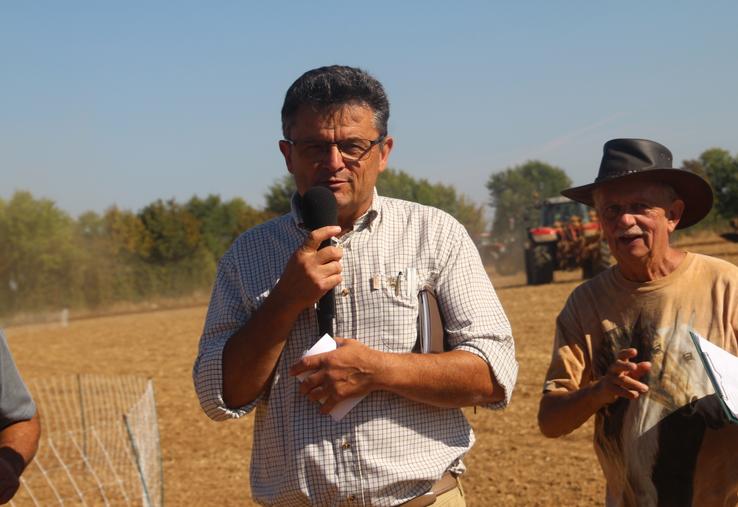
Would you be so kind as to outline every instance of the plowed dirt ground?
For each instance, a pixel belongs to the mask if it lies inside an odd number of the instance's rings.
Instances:
[[[224,423],[213,423],[201,412],[192,387],[191,370],[206,309],[199,307],[74,320],[66,328],[56,324],[30,325],[8,328],[6,333],[20,370],[26,378],[42,378],[77,373],[134,374],[154,378],[164,463],[165,497],[167,505],[254,505],[249,496],[248,472],[253,416]],[[586,506],[602,504],[604,484],[591,444],[592,426],[589,422],[569,436],[554,440],[543,438],[537,429],[536,415],[541,385],[550,357],[555,318],[569,293],[580,281],[578,272],[557,273],[553,284],[528,288],[522,274],[510,277],[492,277],[498,294],[511,321],[520,365],[520,374],[510,407],[502,412],[465,410],[477,436],[477,442],[465,460],[468,467],[463,483],[470,506]],[[686,249],[716,255],[738,265],[738,245],[715,235],[681,240]]]

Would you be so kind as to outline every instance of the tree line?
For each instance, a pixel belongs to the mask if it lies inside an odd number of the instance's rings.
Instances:
[[[255,209],[238,198],[226,202],[213,195],[203,199],[195,197],[183,204],[170,200],[157,200],[137,212],[111,207],[102,214],[87,212],[74,219],[48,199],[36,198],[28,192],[18,191],[7,201],[0,201],[0,316],[22,312],[36,312],[65,308],[82,308],[93,309],[124,301],[136,302],[156,297],[174,297],[207,287],[212,280],[216,261],[240,232],[267,219],[270,214]]]
[[[160,298],[174,298],[210,290],[218,260],[237,236],[249,228],[271,218],[288,212],[295,186],[290,175],[275,181],[265,194],[265,206],[259,210],[238,197],[224,202],[219,196],[193,197],[183,204],[173,200],[158,200],[135,212],[113,206],[102,213],[87,212],[75,218],[57,207],[52,200],[34,197],[30,192],[18,191],[8,200],[0,199],[0,318],[23,312],[33,313],[67,308],[92,310],[123,302],[140,302]],[[491,205],[495,211],[491,231],[495,241],[519,241],[535,217],[535,204],[572,184],[564,170],[541,161],[530,161],[492,174],[487,182]],[[486,230],[483,205],[475,204],[450,185],[414,178],[402,170],[389,169],[380,175],[377,186],[380,195],[405,199],[441,208],[457,218],[475,239]],[[715,207],[701,225],[714,227],[738,216],[738,157],[721,148],[712,148],[702,153],[698,159],[684,161],[682,165],[709,179],[715,191]]]
[[[89,211],[74,219],[49,199],[37,198],[27,191],[19,191],[7,200],[0,199],[0,318],[22,313],[52,312],[63,308],[93,310],[124,302],[141,302],[161,298],[173,298],[210,290],[217,262],[233,241],[244,231],[270,218],[289,212],[294,185],[290,175],[273,183],[265,196],[266,206],[259,210],[238,197],[224,202],[217,194],[202,198],[195,196],[183,203],[173,200],[158,200],[135,212],[113,206],[101,214]],[[474,204],[451,186],[414,178],[402,171],[389,169],[383,173],[377,186],[380,194],[412,200],[444,209],[459,219],[473,235],[485,229],[483,206]]]

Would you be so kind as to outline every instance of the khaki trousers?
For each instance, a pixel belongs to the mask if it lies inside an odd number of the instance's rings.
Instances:
[[[459,479],[457,477],[457,487],[437,497],[436,501],[432,505],[435,507],[466,507],[465,496]]]
[[[465,497],[461,483],[458,477],[451,479],[456,485],[449,490],[436,496],[431,494],[422,495],[407,502],[402,504],[403,507],[424,507],[428,506],[439,507],[466,507]]]

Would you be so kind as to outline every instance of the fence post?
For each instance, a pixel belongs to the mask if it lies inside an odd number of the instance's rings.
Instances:
[[[133,435],[128,417],[125,413],[123,417],[129,440],[134,456],[144,495],[144,502],[145,506],[150,507],[152,506],[148,489],[141,462],[141,457]]]
[[[83,453],[85,457],[88,455],[87,442],[87,432],[85,414],[84,398],[81,379],[81,375],[78,373],[76,376],[77,382],[78,392],[80,403],[80,416],[82,432],[83,448]]]
[[[163,460],[161,450],[158,454],[159,460],[160,488],[161,488],[160,495],[160,506],[164,506],[164,497],[165,493],[164,484],[164,479]],[[151,394],[151,401],[154,408],[154,414],[156,414],[156,406],[155,393],[153,379],[149,378],[148,381],[148,390]],[[154,425],[157,448],[160,449],[160,436],[158,424],[158,417],[154,417]]]

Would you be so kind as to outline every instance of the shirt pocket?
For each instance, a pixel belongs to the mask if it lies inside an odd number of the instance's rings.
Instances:
[[[416,270],[404,268],[382,275],[382,332],[381,336],[383,348],[387,351],[394,352],[411,352],[417,341],[418,297],[419,290],[427,283],[425,273]]]

